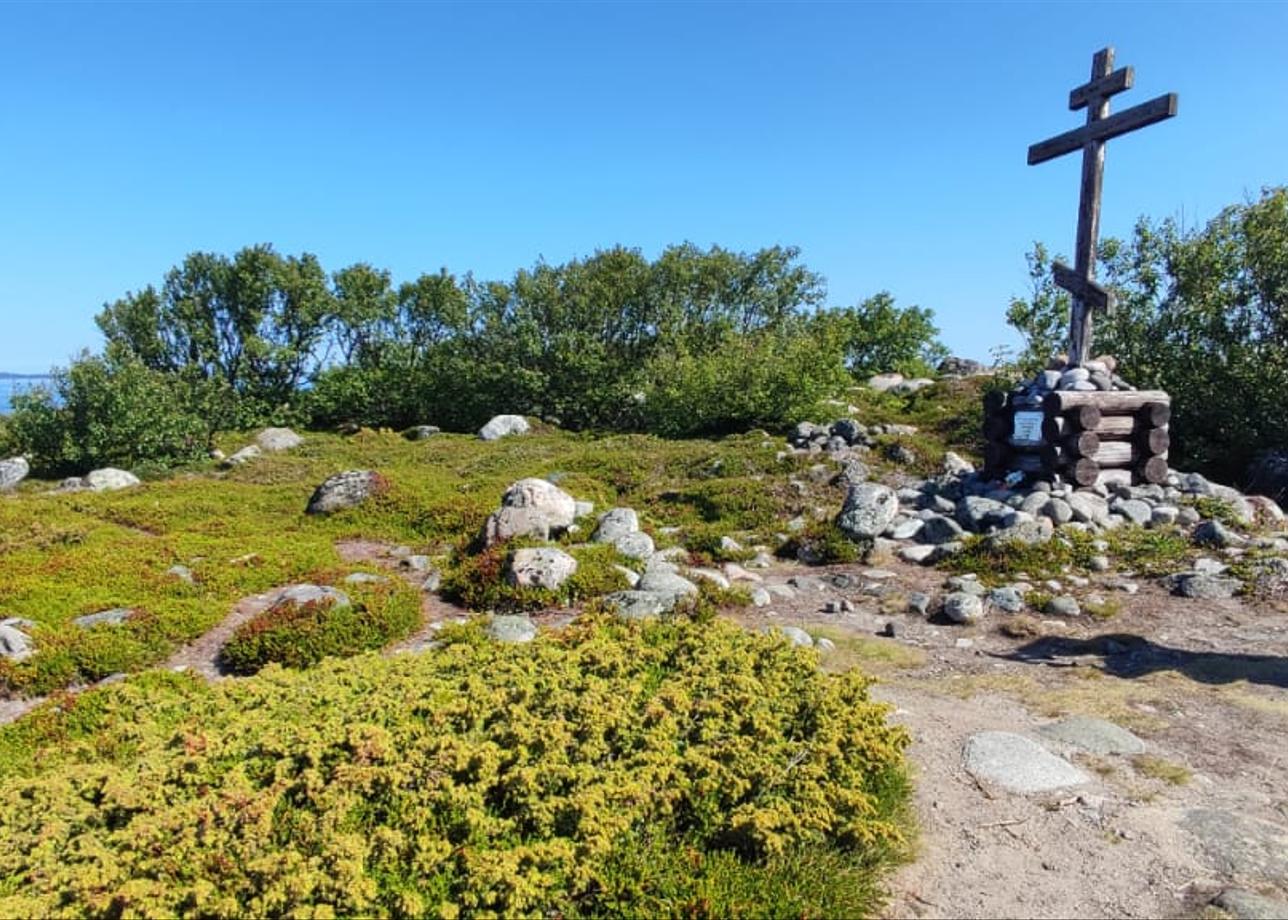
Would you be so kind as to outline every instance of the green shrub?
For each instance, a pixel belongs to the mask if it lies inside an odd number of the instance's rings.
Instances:
[[[444,574],[440,592],[445,598],[474,611],[511,612],[540,610],[546,608],[569,605],[630,587],[625,575],[613,566],[627,561],[609,544],[576,547],[566,549],[578,562],[577,570],[556,590],[516,586],[507,581],[507,564],[515,549],[529,545],[540,545],[531,541],[516,540],[496,544],[473,553],[459,551]]]
[[[128,468],[150,463],[166,465],[203,458],[209,440],[206,422],[191,403],[187,389],[174,378],[149,369],[137,361],[85,356],[54,374],[53,390],[41,388],[14,397],[14,411],[8,423],[10,441],[30,455],[37,473],[84,472],[94,467],[113,466]]]
[[[415,598],[409,591],[379,586],[365,597],[339,607],[329,600],[302,603],[288,602],[273,607],[240,626],[221,651],[223,660],[235,673],[250,674],[273,662],[298,669],[309,667],[330,656],[347,656],[378,648],[412,633],[420,621],[420,610]]]
[[[831,520],[809,522],[800,532],[792,536],[779,547],[777,553],[780,557],[799,560],[821,565],[856,562],[872,548],[872,541],[858,542],[848,536]]]
[[[50,705],[0,732],[0,796],[22,805],[0,811],[0,915],[447,916],[871,915],[878,906],[878,873],[906,851],[906,731],[886,723],[888,707],[870,701],[863,676],[822,674],[815,653],[720,622],[635,625],[590,617],[555,637],[516,647],[483,641],[476,631],[445,631],[449,644],[429,654],[335,660],[302,672],[270,668],[249,679],[211,685],[183,676],[156,672]]]

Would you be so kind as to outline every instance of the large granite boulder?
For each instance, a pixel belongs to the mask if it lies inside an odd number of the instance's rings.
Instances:
[[[0,461],[0,493],[14,488],[27,477],[30,471],[28,461],[22,457],[16,457]]]
[[[268,452],[275,452],[293,449],[299,446],[304,442],[302,437],[289,428],[272,427],[262,430],[256,437],[255,442],[261,450]]]
[[[509,583],[516,586],[555,590],[565,583],[577,570],[578,564],[575,558],[560,549],[549,547],[537,548],[522,548],[515,551],[508,564],[507,577]]]
[[[328,514],[358,506],[381,491],[385,486],[385,480],[375,472],[370,470],[350,470],[333,475],[317,487],[309,501],[305,512],[309,514]]]
[[[850,486],[842,509],[836,520],[836,524],[847,536],[857,540],[866,540],[876,538],[888,528],[898,512],[900,502],[892,489],[878,483],[862,482]]]
[[[494,441],[507,436],[527,433],[531,429],[525,417],[514,415],[498,415],[493,418],[480,429],[479,436],[483,441]]]
[[[530,536],[545,540],[568,528],[576,520],[577,506],[573,497],[544,479],[529,478],[513,483],[503,495],[500,508],[489,517],[484,528],[484,540],[489,545],[515,537]]]
[[[105,468],[90,472],[84,478],[84,484],[88,489],[98,492],[119,490],[139,485],[141,481],[133,474],[123,470],[112,468]]]

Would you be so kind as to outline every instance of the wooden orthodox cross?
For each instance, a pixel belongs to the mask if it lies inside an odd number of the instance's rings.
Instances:
[[[1172,117],[1177,113],[1178,95],[1170,93],[1109,116],[1109,97],[1132,87],[1134,74],[1131,66],[1112,71],[1114,51],[1110,46],[1095,53],[1089,82],[1070,91],[1069,110],[1087,109],[1087,118],[1084,126],[1033,145],[1028,149],[1028,165],[1034,165],[1080,149],[1083,153],[1080,202],[1078,215],[1075,268],[1056,262],[1053,267],[1054,282],[1072,295],[1068,365],[1080,366],[1089,359],[1091,347],[1093,310],[1112,310],[1112,295],[1094,281],[1104,161],[1104,145],[1109,139]]]

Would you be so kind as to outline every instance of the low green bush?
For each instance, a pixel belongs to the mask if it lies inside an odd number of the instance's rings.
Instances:
[[[625,575],[613,566],[627,562],[608,544],[565,548],[579,562],[576,572],[556,590],[515,586],[508,581],[506,573],[507,564],[515,549],[529,545],[541,545],[528,541],[516,540],[497,544],[474,553],[459,551],[444,574],[440,592],[445,598],[473,611],[511,612],[530,611],[559,606],[566,606],[630,587]]]
[[[378,586],[365,596],[341,607],[328,600],[302,603],[286,602],[273,607],[240,626],[222,650],[222,659],[236,673],[251,674],[272,662],[295,668],[307,668],[330,656],[347,656],[379,648],[411,633],[420,622],[419,606],[410,591]]]
[[[818,565],[856,562],[872,549],[872,541],[859,542],[848,536],[831,520],[811,521],[798,533],[790,537],[778,548],[777,553],[781,558],[795,559]]]
[[[867,677],[820,673],[816,653],[721,622],[632,624],[589,616],[556,636],[519,647],[488,642],[476,627],[446,631],[446,645],[430,654],[333,660],[301,672],[269,667],[253,678],[210,685],[189,676],[155,672],[50,704],[0,732],[0,797],[15,806],[0,810],[0,915],[281,916],[866,916],[878,910],[880,872],[907,852],[905,730],[887,723],[888,707],[869,699]]]

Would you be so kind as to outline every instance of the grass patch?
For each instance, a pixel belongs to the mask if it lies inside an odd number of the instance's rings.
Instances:
[[[1137,754],[1132,759],[1133,766],[1137,772],[1145,776],[1163,781],[1171,785],[1178,786],[1187,784],[1192,778],[1192,772],[1184,766],[1157,756],[1148,754]]]
[[[916,669],[924,664],[926,656],[924,651],[892,640],[858,635],[833,627],[819,627],[810,629],[812,635],[829,639],[834,643],[835,649],[819,653],[821,666],[830,673],[843,673],[856,669],[875,674],[883,674],[895,671]]]
[[[872,547],[872,541],[858,542],[848,536],[831,520],[809,522],[801,531],[784,542],[775,553],[781,558],[799,560],[811,564],[822,565],[857,562],[865,557]]]
[[[1083,599],[1081,607],[1084,613],[1097,620],[1104,621],[1114,618],[1122,612],[1122,603],[1117,599],[1110,596],[1098,602]]]
[[[0,811],[0,915],[282,915],[731,916],[868,916],[878,911],[881,874],[908,853],[907,732],[887,723],[888,707],[871,701],[863,675],[822,675],[813,654],[719,621],[630,624],[591,616],[555,636],[517,647],[485,641],[478,626],[444,632],[447,645],[430,654],[333,660],[307,670],[266,669],[253,678],[210,685],[188,676],[152,673],[47,705],[19,724],[0,730],[0,794],[24,806]]]

